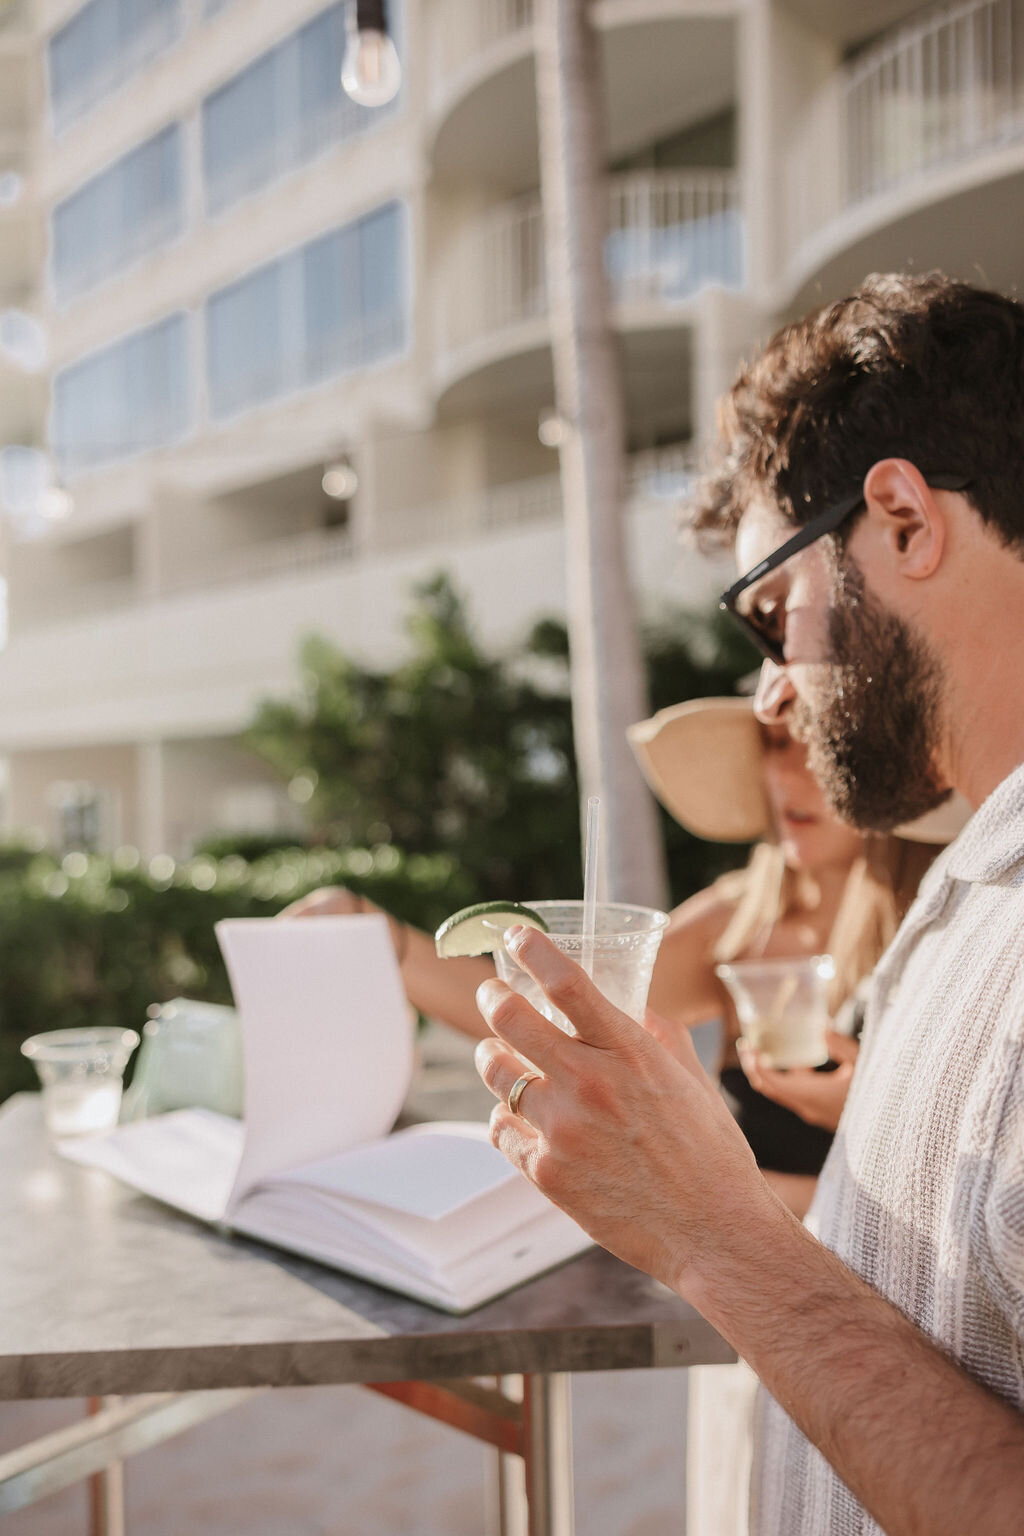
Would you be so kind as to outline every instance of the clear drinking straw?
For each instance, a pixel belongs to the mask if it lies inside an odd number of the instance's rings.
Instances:
[[[588,798],[585,840],[584,880],[584,896],[581,965],[588,976],[593,980],[598,867],[600,799],[596,795]]]

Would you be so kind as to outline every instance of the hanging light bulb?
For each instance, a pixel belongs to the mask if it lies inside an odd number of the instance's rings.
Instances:
[[[401,68],[395,46],[388,33],[384,0],[352,0],[346,17],[347,44],[342,66],[341,81],[346,94],[359,105],[374,107],[386,105],[397,95],[401,82]]]

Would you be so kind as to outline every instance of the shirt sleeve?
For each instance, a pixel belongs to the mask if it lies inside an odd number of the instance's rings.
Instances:
[[[1019,1037],[1007,1046],[1009,1055],[1007,1083],[995,1137],[992,1177],[985,1200],[984,1216],[986,1243],[990,1265],[988,1277],[998,1304],[1019,1338],[1024,1341],[1024,1041]]]

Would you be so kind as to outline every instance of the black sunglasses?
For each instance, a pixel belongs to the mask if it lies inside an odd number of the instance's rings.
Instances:
[[[760,614],[755,607],[752,611],[742,611],[738,605],[743,594],[770,572],[822,537],[835,531],[864,504],[863,491],[858,491],[833,505],[810,520],[793,536],[725,591],[720,600],[719,608],[727,611],[763,655],[780,666],[785,664],[784,631],[773,632],[773,614]],[[926,474],[922,477],[930,488],[951,491],[963,491],[971,485],[971,478],[953,475]]]

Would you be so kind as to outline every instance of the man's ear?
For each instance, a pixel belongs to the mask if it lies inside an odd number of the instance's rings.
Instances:
[[[868,517],[876,537],[880,538],[894,569],[907,578],[919,580],[931,576],[940,564],[945,546],[947,531],[946,515],[916,466],[909,461],[890,458],[874,463],[864,480],[864,494]]]

